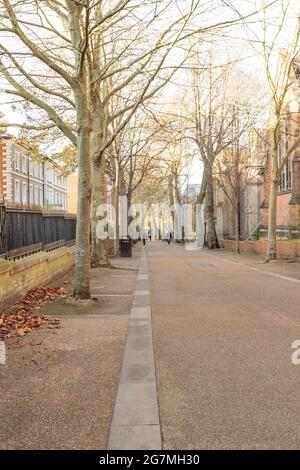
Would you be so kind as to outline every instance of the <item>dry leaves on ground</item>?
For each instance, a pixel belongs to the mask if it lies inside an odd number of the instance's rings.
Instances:
[[[39,287],[39,288],[29,291],[25,297],[15,305],[16,309],[16,313],[6,312],[0,312],[0,339],[6,339],[14,337],[21,337],[26,335],[30,330],[42,327],[53,329],[58,329],[60,325],[59,319],[43,315],[33,313],[46,305],[51,301],[58,297],[68,297],[68,290],[61,288],[49,288]]]

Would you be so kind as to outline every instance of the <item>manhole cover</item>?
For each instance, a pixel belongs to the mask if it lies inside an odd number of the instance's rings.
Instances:
[[[211,269],[217,267],[213,264],[205,263],[192,263],[191,266],[192,268],[197,269]]]

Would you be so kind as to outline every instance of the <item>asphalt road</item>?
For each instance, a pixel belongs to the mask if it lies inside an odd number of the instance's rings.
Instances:
[[[300,339],[300,281],[294,280],[300,277],[300,263],[291,265],[289,281],[289,266],[284,262],[265,266],[257,263],[257,258],[239,258],[221,251],[212,253],[188,251],[175,244],[169,246],[162,242],[147,244],[155,353],[160,418],[164,449],[300,449],[300,365],[293,365],[291,360],[292,350],[291,345],[294,340]]]

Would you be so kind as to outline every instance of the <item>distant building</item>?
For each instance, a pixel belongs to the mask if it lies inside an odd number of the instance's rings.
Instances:
[[[241,160],[242,162],[244,152],[245,163],[238,169],[238,180],[240,196],[238,203],[239,210],[236,212],[231,202],[236,202],[232,185],[235,181],[235,175],[233,171],[230,185],[228,179],[216,176],[215,174],[213,183],[216,225],[217,236],[221,239],[235,239],[236,235],[236,217],[238,211],[240,233],[239,234],[240,239],[246,239],[252,236],[259,227],[261,222],[261,215],[260,210],[263,194],[263,178],[265,159],[265,150],[266,146],[265,141],[261,139],[254,133],[249,139],[248,147],[241,149]],[[224,158],[230,161],[232,149],[228,147]],[[222,168],[222,159],[220,162],[220,168]]]
[[[55,162],[49,159],[42,161],[37,161],[30,157],[28,150],[21,145],[15,137],[7,134],[2,129],[2,136],[0,133],[0,198],[7,204],[19,205],[26,207],[43,207],[56,210],[67,211],[68,207],[67,202],[67,177],[61,174],[61,170]]]
[[[78,175],[77,171],[75,171],[67,176],[68,185],[67,183],[68,189],[67,197],[68,199],[68,211],[72,214],[76,214],[77,212],[78,185]],[[114,180],[110,174],[106,173],[104,183],[105,183],[104,190],[104,204],[114,204],[113,195],[113,188]],[[112,217],[112,208],[110,212],[110,217]]]
[[[185,203],[189,203],[194,204],[197,202],[197,198],[199,194],[200,190],[200,184],[187,184],[184,191],[183,196],[183,202]]]

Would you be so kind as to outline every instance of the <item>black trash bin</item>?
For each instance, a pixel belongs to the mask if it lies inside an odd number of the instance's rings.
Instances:
[[[130,239],[121,239],[120,242],[120,253],[121,257],[132,257],[132,244]]]

